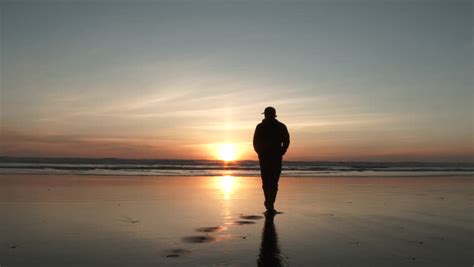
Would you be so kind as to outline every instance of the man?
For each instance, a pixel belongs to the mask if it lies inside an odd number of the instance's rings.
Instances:
[[[281,172],[282,162],[282,157],[287,151],[290,142],[287,127],[276,119],[276,110],[272,107],[267,107],[264,111],[265,118],[256,127],[253,139],[253,146],[258,155],[259,159],[261,173],[262,183],[265,199],[264,205],[268,213],[275,213],[274,204],[278,189],[278,183]]]

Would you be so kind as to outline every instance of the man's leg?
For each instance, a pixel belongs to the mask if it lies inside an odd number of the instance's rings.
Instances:
[[[274,203],[275,203],[278,190],[278,184],[281,172],[282,160],[277,158],[272,161],[271,168],[271,176],[269,188],[270,189],[269,196],[269,200],[272,211],[274,208]]]
[[[265,200],[264,204],[267,210],[274,210],[274,204],[276,197],[278,189],[278,184],[279,178],[281,171],[281,158],[265,158],[264,160],[260,159],[260,163],[262,179],[262,186],[265,196]]]
[[[265,200],[263,203],[263,204],[267,210],[268,208],[268,201],[270,198],[267,188],[267,184],[268,178],[267,180],[268,174],[268,170],[267,165],[264,160],[260,159],[259,161],[260,165],[260,176],[262,179],[262,184],[263,194],[265,198]]]
[[[271,169],[267,161],[260,159],[259,163],[260,163],[261,176],[262,182],[262,187],[264,194],[265,202],[264,200],[264,205],[267,210],[268,210],[272,207],[270,206],[271,200],[271,196],[269,188],[270,184],[271,172],[270,174]]]

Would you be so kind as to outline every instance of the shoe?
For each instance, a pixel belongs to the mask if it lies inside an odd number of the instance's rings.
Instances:
[[[263,213],[266,215],[274,215],[278,213],[275,209],[268,209]]]
[[[267,215],[268,215],[275,216],[273,215],[283,214],[283,212],[275,210],[276,209],[269,209],[262,214]]]

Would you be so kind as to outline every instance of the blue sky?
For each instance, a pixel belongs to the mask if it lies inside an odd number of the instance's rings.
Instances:
[[[96,156],[174,158],[213,158],[212,146],[218,143],[233,143],[238,147],[241,158],[255,159],[250,143],[255,125],[261,120],[261,112],[267,105],[275,106],[280,119],[288,126],[293,141],[287,159],[302,160],[439,160],[465,161],[473,159],[473,6],[472,1],[321,1],[305,2],[269,1],[249,2],[245,1],[155,2],[76,1],[72,2],[7,2],[1,2],[1,98],[2,154],[26,156]]]

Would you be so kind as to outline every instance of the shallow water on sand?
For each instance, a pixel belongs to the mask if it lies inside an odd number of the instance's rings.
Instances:
[[[92,176],[0,175],[0,266],[124,266],[203,265],[230,264],[247,266],[262,263],[267,265],[326,266],[471,266],[474,262],[471,252],[474,248],[473,188],[474,178],[470,177],[328,178],[282,178],[276,208],[285,213],[263,218],[263,198],[258,177],[235,177],[230,175],[213,177],[172,177]]]

